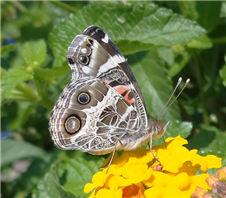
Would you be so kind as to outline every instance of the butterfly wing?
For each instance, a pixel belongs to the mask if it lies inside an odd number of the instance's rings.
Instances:
[[[56,146],[61,149],[72,150],[76,149],[88,152],[94,154],[103,154],[111,152],[115,147],[117,150],[124,149],[131,150],[141,143],[146,135],[147,137],[146,131],[141,130],[143,126],[139,115],[135,108],[129,103],[113,88],[99,79],[95,78],[83,78],[83,79],[69,83],[64,89],[55,105],[51,114],[49,130]],[[89,97],[83,97],[85,93]],[[136,131],[140,131],[140,133],[133,133]],[[123,146],[118,142],[119,139]]]
[[[136,81],[125,59],[108,35],[101,29],[95,26],[91,26],[85,30],[83,34],[76,36],[71,43],[68,49],[67,57],[68,63],[72,71],[72,78],[70,83],[66,86],[54,107],[51,116],[49,124],[49,130],[56,146],[62,149],[76,149],[88,152],[94,154],[103,154],[108,153],[115,149],[126,149],[130,150],[135,148],[141,143],[149,137],[147,131],[148,125],[146,111],[142,96]]]

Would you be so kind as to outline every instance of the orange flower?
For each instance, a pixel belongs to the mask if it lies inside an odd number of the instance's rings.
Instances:
[[[226,167],[223,168],[217,171],[218,177],[218,178],[213,174],[212,174],[205,180],[208,185],[211,188],[208,190],[204,188],[200,188],[199,186],[197,186],[195,191],[192,196],[194,198],[213,198],[217,197],[226,198]]]
[[[226,167],[223,167],[223,168],[217,171],[218,176],[219,180],[226,180]]]
[[[206,192],[206,189],[201,188],[198,186],[197,186],[194,193],[193,193],[192,197],[195,198],[203,198],[203,196]]]
[[[212,174],[209,176],[210,177],[206,179],[206,181],[208,185],[208,186],[212,187],[213,183],[214,183],[219,180],[218,179],[214,174]]]

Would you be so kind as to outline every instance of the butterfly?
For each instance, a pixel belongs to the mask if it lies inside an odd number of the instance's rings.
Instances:
[[[133,150],[146,141],[150,141],[151,146],[153,137],[161,137],[165,132],[169,123],[148,118],[144,100],[142,94],[135,78],[128,64],[126,59],[106,32],[100,28],[95,26],[89,26],[83,33],[76,36],[72,41],[68,48],[67,57],[68,64],[71,70],[72,76],[71,80],[64,89],[52,110],[49,123],[49,130],[53,141],[56,147],[67,150],[80,150],[95,155],[101,155],[109,153],[113,153],[117,150]]]

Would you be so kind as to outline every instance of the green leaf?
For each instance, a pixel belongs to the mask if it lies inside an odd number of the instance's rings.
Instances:
[[[224,1],[223,0],[222,4],[220,16],[221,18],[226,17],[226,2]]]
[[[225,134],[214,127],[202,127],[199,133],[192,138],[189,142],[189,148],[194,148],[198,149],[199,153],[204,155],[211,154],[216,155],[220,157],[226,157],[226,152],[225,148],[226,142],[226,134]]]
[[[220,77],[221,75],[223,85],[226,87],[226,63],[221,70],[219,71],[220,73]],[[225,63],[226,61],[226,54],[224,60],[225,58]]]
[[[2,71],[3,72],[7,72],[5,71],[8,70],[10,67],[10,65],[8,61],[8,60],[2,57],[1,58],[1,71],[2,69],[1,74],[2,77],[3,75]],[[3,69],[5,70],[2,70]]]
[[[204,28],[209,32],[211,32],[218,24],[220,17],[221,6],[222,2],[218,1],[182,1],[184,2],[179,2],[180,6],[183,9],[182,14],[183,12],[185,16],[191,19],[196,21],[198,24]]]
[[[174,77],[176,75],[186,66],[189,61],[191,57],[191,55],[185,51],[183,51],[183,52],[177,55],[173,63],[169,65],[171,66],[170,67],[168,73],[169,77]]]
[[[164,135],[164,139],[168,138],[169,137],[177,137],[179,135],[183,138],[187,138],[190,134],[193,127],[192,123],[190,122],[185,122],[177,121],[173,121],[175,122],[170,122],[170,123]],[[155,138],[153,140],[153,145],[160,145],[164,143],[164,142],[160,137],[159,139]]]
[[[84,193],[83,190],[86,183],[91,182],[91,179],[94,174],[99,171],[99,169],[103,162],[103,158],[99,156],[93,156],[82,153],[82,156],[78,156],[77,155],[75,159],[69,159],[71,160],[67,162],[65,169],[66,173],[66,182],[64,183],[64,187],[67,192],[71,191],[74,195],[78,196],[87,197],[87,194]]]
[[[37,190],[35,194],[33,194],[33,198],[42,198],[40,197],[47,198],[77,198],[79,197],[75,196],[71,193],[64,190],[63,186],[59,185],[57,180],[59,179],[51,172],[47,172],[43,179],[39,184],[38,187],[38,192]]]
[[[226,87],[226,65],[224,65],[222,69],[220,71],[220,76],[221,76],[223,81],[222,82],[225,87]]]
[[[1,56],[13,50],[14,50],[17,45],[18,44],[12,44],[10,45],[2,46],[1,51]]]
[[[158,56],[167,63],[170,64],[172,64],[174,61],[174,56],[175,56],[171,48],[167,47],[159,47],[158,50]]]
[[[1,165],[3,166],[7,164],[12,163],[19,160],[26,158],[35,157],[41,157],[46,154],[43,150],[29,143],[22,141],[18,141],[11,139],[6,139],[1,141],[1,154],[2,152],[1,161]]]
[[[218,67],[215,66],[220,64],[219,63],[218,60],[219,56],[218,51],[214,48],[209,48],[211,49],[203,50],[199,53],[198,63],[202,68],[201,72],[202,71],[199,75],[199,78],[203,78],[203,81],[205,78],[205,81],[202,82],[202,91],[207,92],[209,88],[213,86],[213,82],[214,83],[218,82],[216,81],[215,80],[217,76],[220,80],[220,76],[215,74],[219,74]],[[217,94],[213,92],[212,92],[212,94]],[[223,63],[224,62],[220,63],[223,64]],[[223,60],[223,57],[222,58]]]
[[[128,60],[131,66],[131,68],[137,80],[139,86],[143,94],[148,114],[152,116],[153,118],[157,119],[160,113],[173,91],[172,83],[167,76],[167,72],[164,66],[164,62],[158,57],[158,53],[156,49],[153,49],[148,52],[143,52],[137,53],[128,57]],[[169,120],[180,120],[179,110],[177,104],[177,100],[174,105],[163,115],[162,120],[168,121]]]
[[[206,34],[204,34],[200,36],[199,37],[194,39],[189,42],[187,46],[190,48],[203,49],[207,49],[212,47],[213,45],[211,41]]]
[[[82,197],[88,197],[88,195],[83,192],[84,187],[86,183],[91,182],[92,176],[96,173],[103,162],[103,157],[97,156],[92,156],[88,154],[82,152],[76,151],[67,151],[69,152],[62,151],[58,157],[59,161],[52,165],[51,171],[47,172],[43,180],[39,182],[38,187],[38,192],[35,193],[37,198],[41,197],[60,198],[69,197],[67,198]]]
[[[32,104],[29,102],[22,102],[18,103],[18,112],[16,117],[14,118],[16,119],[12,119],[12,121],[9,125],[10,129],[13,130],[17,129],[23,126],[28,119],[29,117],[37,106],[39,106],[36,103]]]
[[[19,177],[12,183],[12,187],[15,194],[21,193],[21,192],[25,195],[23,196],[24,198],[26,193],[30,193],[32,190],[37,188],[37,185],[40,180],[42,180],[47,171],[49,171],[50,167],[55,159],[56,161],[56,157],[55,153],[52,152],[42,156],[42,158],[37,158],[33,160],[25,172],[21,173],[20,177]]]
[[[63,21],[55,28],[50,36],[50,45],[53,51],[55,58],[54,66],[61,66],[63,61],[65,61],[65,56],[68,46],[72,40],[77,34],[81,34],[89,25],[97,25],[104,29],[116,43],[123,54],[130,54],[135,52],[149,49],[155,46],[170,46],[180,44],[184,44],[204,33],[204,29],[194,24],[194,22],[172,12],[171,10],[157,7],[155,4],[147,2],[140,2],[135,4],[130,4],[124,5],[120,3],[110,3],[106,4],[92,3],[80,10],[74,15],[70,15],[68,19]]]
[[[191,55],[187,49],[184,45],[179,45],[171,47],[175,57],[173,62],[171,63],[169,63],[169,69],[168,74],[170,77],[174,77],[176,75],[186,66],[189,61],[191,57]]]
[[[29,42],[25,43],[23,51],[25,62],[28,67],[37,67],[41,65],[41,64],[44,60],[46,53],[46,45],[44,41],[42,40],[34,42]]]
[[[196,3],[196,7],[198,14],[198,16],[197,20],[198,24],[202,26],[204,28],[209,32],[213,30],[218,24],[220,17],[221,6],[222,2],[218,1],[197,1]]]
[[[70,70],[70,68],[66,65],[62,67],[58,67],[51,69],[35,68],[34,71],[34,77],[39,80],[50,81],[54,80],[54,79],[63,75],[64,74],[68,73]]]
[[[10,93],[16,86],[25,81],[31,80],[33,76],[27,72],[25,68],[23,67],[18,67],[20,68],[15,68],[10,70],[7,72],[2,76],[1,85],[1,102],[5,100],[10,94]]]

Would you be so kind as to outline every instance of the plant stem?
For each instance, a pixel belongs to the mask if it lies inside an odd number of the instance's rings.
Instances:
[[[48,99],[47,97],[43,97],[39,102],[40,105],[44,107],[48,110],[50,111],[53,107],[54,106],[54,102]]]
[[[67,10],[71,12],[76,12],[76,9],[72,8],[66,4],[62,2],[58,1],[51,1],[51,3],[52,3]]]
[[[37,100],[38,98],[37,94],[35,92],[30,86],[25,83],[21,83],[23,84],[18,85],[16,88],[23,93],[26,98],[28,98],[28,100]]]
[[[11,5],[12,3],[17,9],[18,7],[18,11],[19,9],[22,13],[23,12],[27,11],[27,8],[19,2],[17,1],[11,1]]]
[[[226,43],[226,37],[222,37],[222,38],[211,39],[212,43],[215,44],[222,44]]]

